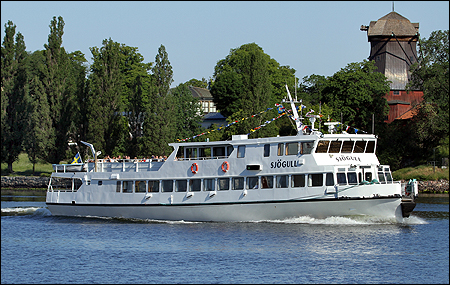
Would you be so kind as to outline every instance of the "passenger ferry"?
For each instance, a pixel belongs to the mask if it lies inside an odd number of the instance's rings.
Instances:
[[[289,91],[286,87],[298,135],[249,139],[247,135],[233,135],[231,140],[225,141],[188,142],[170,143],[174,150],[166,160],[132,160],[110,161],[98,159],[93,144],[82,142],[90,147],[94,157],[94,162],[86,162],[74,168],[69,165],[54,165],[46,197],[46,203],[52,215],[130,218],[158,220],[209,221],[219,222],[238,221],[257,221],[278,220],[303,216],[322,218],[333,216],[373,216],[393,219],[400,222],[412,212],[417,194],[417,183],[410,183],[405,191],[399,181],[393,181],[389,165],[381,165],[376,155],[377,137],[372,134],[362,134],[336,133],[336,123],[327,123],[331,134],[323,134],[314,129],[314,122],[317,115],[309,117],[312,125],[309,130],[302,124]]]

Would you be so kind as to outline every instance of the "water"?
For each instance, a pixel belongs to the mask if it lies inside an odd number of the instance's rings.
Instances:
[[[46,208],[44,197],[2,197],[1,208],[1,283],[223,283],[405,283],[449,283],[449,197],[420,197],[413,215],[402,223],[382,219],[333,217],[325,219],[316,219],[305,217],[280,221],[244,223],[202,223],[89,218],[54,217]]]

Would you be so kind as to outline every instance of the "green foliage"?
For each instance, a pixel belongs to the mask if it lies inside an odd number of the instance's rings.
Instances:
[[[87,140],[94,145],[96,149],[108,154],[121,151],[116,149],[117,143],[123,140],[125,130],[121,124],[117,125],[121,121],[120,117],[124,109],[124,105],[121,95],[123,90],[124,82],[123,75],[120,71],[120,44],[109,39],[103,41],[103,45],[99,50],[96,46],[90,49],[93,57],[93,63],[91,66],[91,73],[89,77],[89,87],[90,93],[88,99],[87,111],[88,133]]]
[[[139,154],[146,156],[156,155],[160,156],[165,155],[169,155],[172,150],[167,144],[175,141],[177,124],[176,116],[177,108],[175,104],[176,99],[169,91],[170,84],[174,81],[172,77],[173,73],[165,47],[161,44],[155,59],[155,64],[152,69],[153,73],[152,77],[154,83],[154,87],[149,95],[149,101],[146,107],[143,125],[143,136],[140,140],[141,149]]]
[[[46,158],[46,153],[53,148],[53,142],[50,138],[53,131],[51,121],[50,111],[47,96],[45,92],[44,87],[36,74],[31,82],[30,92],[32,99],[31,106],[32,104],[32,109],[30,113],[29,123],[27,131],[27,136],[28,138],[25,143],[25,148],[28,155],[29,159],[33,164],[33,174],[34,176],[35,165],[39,159],[43,159]]]
[[[60,15],[57,20],[55,16],[50,23],[50,33],[48,37],[48,44],[44,44],[45,50],[42,52],[46,60],[45,65],[41,71],[43,73],[39,76],[44,86],[48,98],[53,131],[53,135],[50,139],[54,147],[47,153],[47,160],[54,163],[58,163],[65,158],[68,147],[67,144],[69,138],[75,136],[74,131],[76,128],[74,116],[76,116],[75,111],[76,96],[79,95],[79,90],[84,89],[83,78],[85,67],[79,65],[83,63],[83,58],[82,53],[76,53],[69,55],[62,46],[63,29],[65,24],[63,19]]]
[[[390,90],[388,82],[383,74],[374,71],[376,68],[373,61],[365,61],[358,63],[351,63],[327,79],[326,86],[322,89],[323,101],[329,105],[333,110],[333,115],[332,119],[339,122],[342,114],[344,124],[352,126],[357,126],[364,130],[370,130],[372,122],[372,114],[375,114],[375,125],[379,126],[384,124],[384,119],[388,112],[389,108],[384,97]]]
[[[449,57],[448,48],[448,31],[433,31],[429,39],[421,39],[420,48],[421,56],[418,63],[411,67],[412,79],[408,87],[409,90],[424,90],[424,100],[413,108],[415,114],[412,119],[395,121],[383,128],[377,127],[381,130],[378,144],[378,150],[380,162],[391,165],[391,169],[398,169],[410,166],[425,164],[429,161],[434,161],[435,154],[439,164],[442,158],[448,157],[448,129],[449,123],[448,119],[449,69],[448,61]]]
[[[270,60],[270,57],[255,43],[243,45],[237,49],[232,49],[226,58],[218,62],[215,68],[214,79],[214,83],[211,88],[211,93],[218,110],[231,122],[237,120],[241,120],[239,124],[233,125],[226,133],[230,136],[230,131],[234,133],[243,134],[249,133],[250,130],[261,125],[272,118],[273,113],[265,113],[254,117],[249,120],[242,120],[243,119],[272,107],[278,100],[272,94],[273,86],[271,82],[271,77],[270,70],[276,66],[276,62]],[[276,125],[272,124],[254,133],[256,137],[261,137],[268,136],[275,133],[274,129]],[[284,68],[280,73],[286,73],[288,69]]]
[[[449,136],[449,40],[449,30],[440,31],[433,31],[428,39],[424,38],[420,40],[419,44],[421,55],[418,64],[414,64],[411,68],[412,74],[412,80],[409,85],[409,89],[416,89],[423,90],[424,94],[424,102],[419,109],[421,114],[417,115],[423,118],[417,118],[418,127],[423,137],[429,137],[435,142],[442,138]],[[436,143],[430,145],[430,147],[435,147]]]
[[[205,78],[202,78],[202,80],[194,79],[194,78],[184,83],[188,86],[198,87],[206,89],[208,88],[208,83]]]
[[[15,31],[16,27],[10,20],[5,26],[5,35],[1,50],[2,74],[2,88],[1,92],[2,100],[2,124],[1,147],[1,161],[7,161],[9,172],[13,172],[13,162],[17,160],[18,156],[23,149],[23,144],[27,137],[28,121],[30,105],[27,64],[27,55],[23,36],[20,32],[16,35]]]
[[[152,68],[153,74],[155,81],[156,86],[159,96],[167,96],[170,86],[173,81],[173,73],[167,53],[164,45],[161,45],[158,50],[158,54],[156,55],[154,68]]]
[[[171,93],[175,101],[176,111],[175,118],[176,116],[176,138],[181,140],[196,135],[200,132],[201,128],[200,127],[201,117],[200,115],[202,111],[201,106],[197,99],[193,97],[191,92],[188,87],[188,83],[177,85]]]
[[[389,91],[389,85],[382,73],[376,72],[373,62],[351,63],[330,77],[318,75],[305,76],[301,85],[295,76],[295,69],[281,65],[268,55],[255,43],[245,44],[233,50],[215,66],[213,78],[192,79],[168,92],[174,76],[165,47],[161,45],[153,63],[146,63],[136,47],[132,47],[105,39],[101,48],[92,47],[93,64],[88,66],[84,54],[79,51],[67,53],[62,44],[64,22],[62,17],[53,17],[50,23],[50,33],[44,50],[26,54],[23,36],[15,31],[16,27],[10,20],[5,26],[5,35],[1,49],[2,75],[1,106],[1,161],[7,163],[10,169],[25,146],[30,162],[37,164],[43,160],[56,163],[73,157],[75,149],[68,148],[68,140],[90,142],[106,156],[128,155],[133,156],[168,155],[171,150],[168,143],[206,132],[204,136],[198,137],[193,141],[230,139],[233,134],[250,134],[250,137],[296,135],[292,120],[285,116],[273,122],[268,123],[279,115],[275,109],[263,113],[286,97],[285,84],[289,85],[293,97],[297,86],[305,110],[300,109],[299,115],[311,109],[323,115],[315,124],[323,133],[329,130],[322,124],[329,118],[339,122],[342,116],[345,124],[371,132],[372,114],[375,114],[375,130],[379,137],[377,152],[381,163],[390,164],[392,169],[425,163],[435,159],[448,158],[449,92],[449,66],[448,31],[434,31],[429,38],[419,41],[421,56],[418,64],[412,66],[411,90],[424,90],[424,100],[417,108],[417,113],[413,120],[394,122],[387,126],[383,121],[388,108],[384,95]],[[201,108],[189,92],[188,85],[210,89],[218,110],[231,122],[239,122],[224,130],[217,132],[217,125],[206,131],[199,127]],[[81,147],[82,156],[86,157],[91,150]]]

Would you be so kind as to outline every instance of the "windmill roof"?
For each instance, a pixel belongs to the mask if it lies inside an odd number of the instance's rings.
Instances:
[[[390,13],[382,17],[376,21],[371,21],[368,30],[368,36],[391,36],[393,32],[397,36],[414,36],[417,34],[419,27],[419,23],[412,23],[406,18],[396,12],[390,12]]]

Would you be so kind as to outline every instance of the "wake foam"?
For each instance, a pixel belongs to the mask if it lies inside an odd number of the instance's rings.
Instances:
[[[1,215],[4,216],[17,216],[32,215],[47,216],[51,216],[51,212],[46,208],[38,207],[15,207],[11,208],[2,208],[1,211]]]
[[[398,221],[394,218],[385,217],[365,216],[348,216],[344,217],[340,216],[334,216],[323,218],[315,218],[308,216],[303,216],[299,217],[291,218],[280,220],[268,220],[262,222],[275,223],[298,224],[325,225],[362,225],[385,224],[404,224],[408,225],[417,224],[427,224],[427,222],[419,217],[411,216],[409,218],[405,218],[404,217],[402,221]]]

